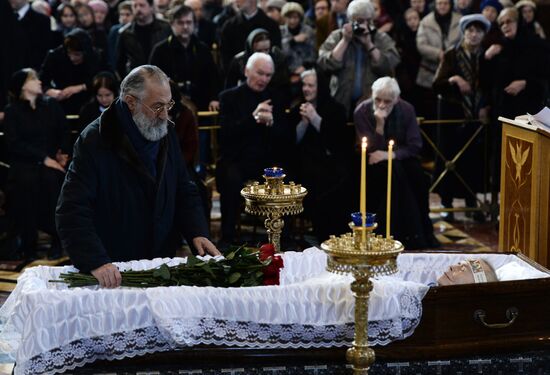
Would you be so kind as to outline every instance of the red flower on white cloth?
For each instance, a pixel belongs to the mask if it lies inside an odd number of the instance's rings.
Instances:
[[[269,243],[270,244],[264,244],[260,247],[259,252],[260,250],[259,257],[260,261],[265,261],[271,258],[271,262],[262,271],[264,275],[263,281],[263,285],[280,285],[280,269],[284,267],[284,263],[282,257],[279,255],[275,255],[275,248],[273,244]]]

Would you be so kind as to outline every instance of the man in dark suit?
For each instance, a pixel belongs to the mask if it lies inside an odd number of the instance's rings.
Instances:
[[[28,0],[9,0],[9,5],[3,0],[0,6],[0,54],[2,62],[0,81],[0,121],[3,117],[3,108],[6,103],[7,89],[5,85],[10,79],[13,73],[23,68],[32,68],[38,71],[51,45],[51,39],[52,35],[50,27],[50,21],[48,17],[34,11],[31,7]]]
[[[132,22],[120,29],[119,39],[117,49],[117,57],[116,70],[121,78],[126,76],[133,68],[147,63],[152,50],[155,45],[169,36],[171,31],[170,26],[167,22],[155,18],[155,10],[153,4],[153,0],[133,0],[132,5],[134,18]]]
[[[245,49],[246,40],[249,34],[255,29],[262,28],[268,31],[270,36],[272,46],[275,45],[281,48],[281,34],[279,25],[265,14],[262,10],[257,7],[256,0],[236,0],[235,3],[239,10],[237,15],[227,20],[222,27],[221,32],[220,48],[221,52],[222,62],[225,72],[234,55]]]
[[[165,72],[178,86],[182,95],[191,100],[200,111],[210,110],[217,111],[219,107],[217,100],[220,84],[217,70],[210,51],[208,47],[198,39],[194,32],[196,18],[191,8],[184,5],[178,5],[170,10],[167,15],[172,29],[172,34],[166,39],[155,46],[150,57],[150,63],[157,66]]]
[[[247,180],[254,179],[258,180],[264,168],[275,165],[284,166],[283,150],[293,144],[292,131],[288,126],[285,116],[282,95],[268,87],[274,70],[273,59],[267,54],[258,52],[251,55],[247,62],[245,71],[246,83],[220,93],[220,159],[216,171],[216,182],[220,197],[222,220],[222,242],[224,246],[232,243],[235,239],[235,226],[241,203],[240,191]]]
[[[195,15],[195,33],[200,41],[202,42],[210,48],[212,48],[213,44],[216,43],[216,27],[214,23],[203,16],[203,5],[201,0],[185,0],[185,5],[191,8]]]
[[[103,287],[115,287],[120,285],[121,274],[112,262],[172,256],[181,245],[183,236],[202,256],[206,253],[219,256],[219,251],[207,238],[208,228],[196,186],[191,180],[182,160],[178,141],[174,129],[168,126],[168,112],[173,104],[168,77],[156,66],[146,65],[133,69],[121,84],[120,98],[82,132],[75,145],[73,160],[69,167],[56,210],[56,224],[63,248],[68,252],[74,265],[82,272],[91,272]]]

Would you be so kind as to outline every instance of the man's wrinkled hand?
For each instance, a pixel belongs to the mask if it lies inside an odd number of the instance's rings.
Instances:
[[[258,105],[252,114],[257,123],[262,124],[269,126],[273,124],[273,113],[272,115],[273,107],[271,104],[271,99],[262,102],[258,104]]]
[[[197,250],[199,255],[203,256],[207,254],[214,256],[221,255],[221,253],[211,241],[205,237],[195,237],[192,241],[194,246]]]
[[[59,171],[63,173],[65,173],[65,169],[59,163],[59,162],[47,156],[44,160],[43,163],[46,167],[54,169]]]
[[[91,273],[98,281],[100,286],[104,288],[115,288],[120,286],[122,281],[122,277],[120,272],[116,266],[111,263],[107,263],[91,271]]]
[[[211,100],[210,102],[208,107],[210,112],[211,111],[215,112],[219,111],[220,105],[219,101],[215,100]]]
[[[63,152],[59,149],[56,154],[56,158],[55,159],[62,168],[65,168],[68,162],[69,158],[68,154],[62,153]]]
[[[378,150],[369,154],[369,159],[368,161],[369,165],[377,164],[378,163],[384,160],[387,160],[388,156],[388,153],[384,151]]]
[[[350,42],[351,41],[353,37],[353,33],[352,24],[350,23],[345,23],[342,28],[342,33],[343,37],[346,42]]]

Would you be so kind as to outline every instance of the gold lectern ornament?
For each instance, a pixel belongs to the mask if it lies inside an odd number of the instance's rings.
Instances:
[[[283,180],[286,176],[282,168],[273,167],[264,169],[264,176],[265,182],[262,184],[256,181],[246,186],[240,191],[245,200],[245,211],[250,214],[267,217],[264,222],[268,235],[269,242],[274,244],[276,252],[280,252],[280,237],[284,224],[282,216],[287,215],[295,215],[301,213],[303,210],[302,202],[308,191],[299,184],[292,182],[285,184]]]

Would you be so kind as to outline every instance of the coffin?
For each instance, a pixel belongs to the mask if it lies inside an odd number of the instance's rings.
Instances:
[[[397,359],[427,359],[450,358],[487,353],[508,352],[523,350],[548,348],[550,341],[550,278],[541,277],[536,279],[524,279],[504,281],[493,283],[432,287],[422,301],[423,307],[422,318],[413,335],[401,341],[396,341],[385,347],[376,347],[376,356]],[[521,254],[509,254],[503,256],[516,258],[518,263],[522,262],[543,273],[550,275],[548,270]],[[483,253],[475,255],[498,257],[495,253]],[[464,254],[456,254],[460,258]]]
[[[353,337],[353,301],[348,288],[350,278],[322,273],[326,259],[320,250],[310,249],[303,253],[286,253],[282,286],[235,289],[176,287],[147,289],[95,290],[87,289],[69,290],[63,285],[47,283],[68,267],[42,267],[22,275],[16,290],[0,311],[3,327],[0,337],[0,348],[16,360],[15,374],[57,373],[103,360],[125,360],[135,357],[137,361],[190,361],[200,359],[207,350],[210,362],[253,362],[262,357],[262,363],[313,358],[344,362],[344,349],[350,345]],[[447,358],[498,351],[547,347],[550,337],[550,284],[550,272],[522,255],[508,254],[408,253],[398,257],[399,276],[375,280],[369,308],[369,337],[375,345],[376,357],[394,359]],[[498,270],[508,267],[506,277],[511,280],[494,283],[439,287],[430,285],[448,266],[468,257],[483,257]],[[172,260],[146,261],[148,267]],[[139,262],[131,262],[125,267],[135,269],[140,267]]]

